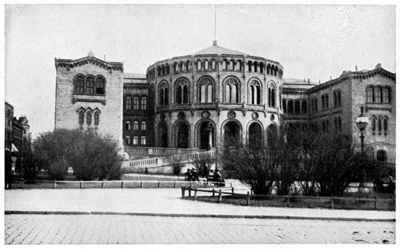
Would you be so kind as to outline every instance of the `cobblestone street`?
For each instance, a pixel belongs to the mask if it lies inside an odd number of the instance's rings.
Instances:
[[[367,222],[296,220],[274,219],[243,219],[164,217],[117,215],[5,215],[6,226],[5,233],[6,244],[53,244],[98,243],[395,243],[395,222]]]

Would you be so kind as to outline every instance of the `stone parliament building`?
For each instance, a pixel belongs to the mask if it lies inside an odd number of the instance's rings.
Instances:
[[[395,89],[396,75],[382,68],[380,64],[370,70],[345,71],[337,78],[318,84],[307,80],[287,79],[283,78],[283,66],[278,62],[266,58],[220,47],[215,40],[212,46],[191,54],[158,61],[148,67],[145,75],[125,73],[122,63],[105,61],[96,57],[91,53],[81,59],[55,59],[56,73],[56,93],[55,128],[78,129],[92,129],[115,138],[131,159],[141,157],[164,148],[171,151],[205,151],[212,150],[224,144],[238,141],[259,146],[269,146],[277,137],[283,125],[292,125],[306,129],[311,126],[322,132],[333,132],[349,135],[355,145],[360,144],[359,131],[355,123],[363,108],[370,121],[365,134],[365,143],[373,148],[374,154],[379,161],[395,162],[395,124],[396,120]]]

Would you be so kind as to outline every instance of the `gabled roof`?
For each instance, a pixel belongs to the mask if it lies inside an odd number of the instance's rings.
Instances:
[[[89,52],[88,56],[82,58],[76,59],[67,59],[55,58],[55,66],[58,67],[69,67],[69,68],[86,64],[91,63],[97,65],[106,69],[118,70],[122,72],[123,72],[123,64],[120,62],[113,62],[105,61],[94,56],[92,52]]]

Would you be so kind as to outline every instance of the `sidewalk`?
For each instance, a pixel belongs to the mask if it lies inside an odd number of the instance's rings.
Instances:
[[[233,205],[201,202],[180,199],[181,195],[181,189],[32,189],[28,190],[5,190],[5,211],[9,213],[42,213],[105,214],[123,214],[130,215],[200,217],[243,218],[274,218],[344,220],[375,221],[383,221],[394,222],[395,218],[395,212],[389,211],[347,210],[316,209],[298,208],[253,207],[249,206],[237,206]]]

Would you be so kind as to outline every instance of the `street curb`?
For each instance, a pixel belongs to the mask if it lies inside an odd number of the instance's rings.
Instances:
[[[232,218],[255,219],[281,219],[304,220],[314,220],[337,221],[355,221],[378,222],[394,222],[397,220],[395,218],[391,219],[384,219],[380,218],[376,219],[366,218],[357,218],[335,217],[318,217],[296,216],[284,216],[262,215],[238,215],[216,214],[185,214],[163,213],[152,213],[130,212],[120,212],[98,211],[25,211],[9,210],[5,210],[5,215],[118,215],[141,216],[164,217],[173,217],[196,218]]]

